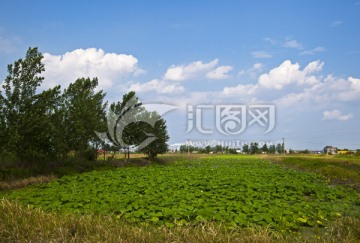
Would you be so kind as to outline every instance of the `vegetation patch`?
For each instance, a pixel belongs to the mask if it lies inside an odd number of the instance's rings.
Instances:
[[[327,178],[334,184],[342,184],[347,185],[360,191],[360,157],[354,156],[337,156],[325,155],[327,156],[319,155],[304,156],[299,155],[295,156],[268,156],[261,156],[274,162],[293,168],[298,169],[305,171],[309,171],[314,172],[323,176]]]
[[[47,211],[57,211],[65,213],[71,213],[109,215],[118,220],[149,225],[172,227],[199,224],[206,222],[215,222],[222,223],[229,228],[255,226],[266,226],[281,232],[296,231],[305,227],[322,227],[328,225],[330,221],[349,215],[353,216],[359,213],[360,199],[357,193],[346,187],[329,186],[324,178],[312,173],[300,173],[255,157],[245,156],[216,156],[189,161],[180,161],[165,165],[158,165],[143,167],[130,167],[107,171],[95,171],[74,176],[65,176],[55,181],[48,183],[14,191],[8,195],[8,199],[17,199],[22,203],[41,208]]]

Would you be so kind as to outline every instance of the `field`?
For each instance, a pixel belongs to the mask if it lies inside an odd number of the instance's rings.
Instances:
[[[8,192],[6,198],[11,201],[17,200],[22,205],[30,205],[29,211],[36,207],[46,212],[77,217],[88,215],[95,217],[106,217],[119,224],[143,228],[150,227],[163,227],[174,230],[195,228],[211,224],[224,230],[263,229],[285,237],[303,232],[314,232],[319,230],[324,232],[340,220],[357,220],[360,212],[360,195],[349,187],[330,185],[325,177],[313,173],[296,171],[254,156],[227,156],[223,155],[192,159],[177,158],[173,162],[140,167],[127,167],[103,171],[95,171],[72,176],[66,176],[54,181]]]

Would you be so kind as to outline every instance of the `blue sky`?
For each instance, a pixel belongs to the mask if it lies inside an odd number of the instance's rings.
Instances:
[[[310,1],[88,1],[0,1],[0,79],[6,77],[6,65],[23,56],[29,46],[37,46],[43,54],[46,71],[43,89],[58,84],[65,86],[80,76],[99,77],[100,87],[106,91],[108,99],[114,101],[121,98],[126,91],[136,90],[143,103],[163,103],[180,107],[164,116],[168,123],[171,144],[183,143],[187,139],[202,141],[218,140],[225,141],[261,141],[279,143],[284,136],[288,148],[299,149],[321,149],[326,145],[351,148],[360,148],[360,27],[360,0]],[[196,105],[250,104],[271,104],[276,106],[276,126],[271,132],[264,134],[262,129],[250,127],[239,135],[202,134],[195,130],[187,133],[187,104]],[[214,127],[214,111],[204,112],[204,127]]]

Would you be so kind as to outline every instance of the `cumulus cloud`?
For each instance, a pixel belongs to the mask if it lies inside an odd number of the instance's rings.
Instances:
[[[270,73],[262,74],[259,78],[259,85],[269,89],[278,89],[278,90],[282,89],[286,86],[291,84],[302,85],[312,85],[318,83],[319,81],[313,74],[317,72],[322,70],[323,62],[317,61],[309,63],[303,70],[300,69],[300,65],[298,63],[292,64],[290,60],[285,60],[280,66],[273,69],[268,72]]]
[[[339,77],[335,77],[331,75],[329,75],[324,78],[318,83],[310,87],[307,87],[298,93],[294,93],[286,94],[274,101],[281,106],[290,107],[300,103],[305,105],[306,101],[308,104],[313,106],[317,104],[321,106],[328,104],[334,104],[332,103],[340,104],[344,102],[350,102],[355,101],[360,99],[360,87],[358,86],[360,83],[360,79],[349,77],[348,79],[344,79]]]
[[[210,79],[215,79],[219,80],[222,79],[226,79],[230,77],[228,74],[233,68],[232,66],[220,66],[215,69],[211,71],[206,74],[206,77]]]
[[[360,79],[355,78],[351,77],[349,77],[348,80],[351,84],[351,87],[353,90],[360,91]]]
[[[177,83],[170,83],[163,80],[154,79],[150,81],[142,84],[138,83],[135,83],[130,86],[129,90],[134,91],[140,93],[149,92],[154,91],[161,94],[167,94],[180,93],[184,91],[184,87],[180,85]]]
[[[233,68],[232,66],[218,66],[219,60],[215,59],[207,63],[200,61],[196,61],[186,65],[173,65],[168,68],[163,77],[163,80],[170,81],[183,81],[191,79],[201,79],[205,78],[210,79],[226,79],[230,77],[228,74]]]
[[[65,86],[79,78],[84,77],[98,77],[99,81],[99,89],[110,89],[118,81],[130,75],[135,76],[140,74],[144,71],[138,67],[138,59],[131,55],[112,53],[106,53],[101,49],[89,48],[87,49],[79,49],[60,55],[54,55],[47,53],[44,54],[43,62],[45,65],[45,69],[44,78],[45,76],[44,86],[51,87],[58,84]]]
[[[177,66],[173,65],[170,67],[168,69],[165,73],[164,78],[165,80],[176,81],[183,81],[188,79],[200,77],[207,74],[209,72],[213,71],[213,70],[217,65],[219,61],[218,59],[214,59],[213,61],[206,63],[201,62],[203,61],[196,61],[191,63],[187,65],[181,65]]]
[[[272,58],[272,55],[265,51],[255,51],[251,53],[252,57],[258,59]]]
[[[323,119],[326,120],[334,120],[345,121],[349,120],[353,118],[353,114],[351,113],[344,115],[346,114],[341,114],[343,113],[339,110],[335,109],[335,110],[328,111],[324,111],[323,114]]]

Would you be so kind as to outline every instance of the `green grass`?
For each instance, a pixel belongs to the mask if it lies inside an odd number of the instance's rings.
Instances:
[[[351,156],[339,155],[335,156],[327,155],[326,156],[322,155],[298,156],[300,155],[288,155],[284,156],[261,156],[274,162],[293,168],[305,171],[310,171],[321,175],[329,179],[332,183],[337,184],[344,184],[352,187],[360,191],[360,157],[356,156]]]

